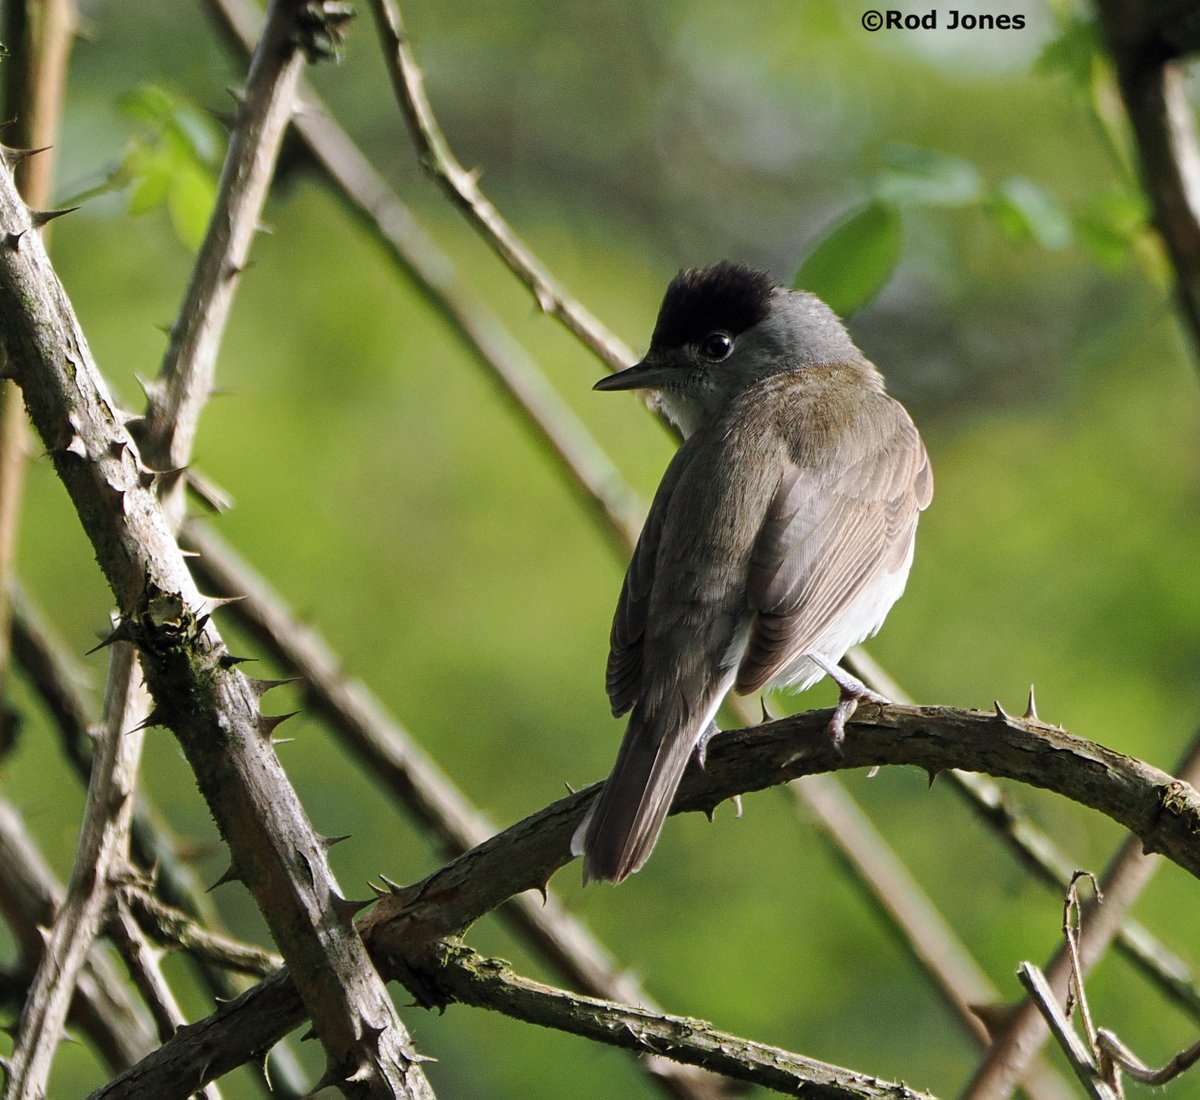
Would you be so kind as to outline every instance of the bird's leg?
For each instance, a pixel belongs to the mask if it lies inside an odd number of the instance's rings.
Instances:
[[[711,721],[701,733],[693,750],[693,757],[697,766],[702,770],[706,770],[706,761],[707,745],[710,739],[720,731],[715,722]]]
[[[835,750],[840,755],[845,733],[844,725],[852,717],[861,702],[887,705],[892,701],[866,687],[862,682],[835,664],[831,664],[816,654],[809,653],[805,655],[816,664],[837,684],[841,696],[827,728]]]

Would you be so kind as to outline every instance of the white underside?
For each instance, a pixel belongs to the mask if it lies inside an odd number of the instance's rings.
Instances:
[[[850,648],[877,633],[891,609],[904,591],[913,558],[914,539],[910,544],[904,562],[896,572],[881,573],[869,582],[853,603],[817,641],[801,652],[797,652],[773,679],[766,685],[766,689],[789,689],[799,692],[811,687],[826,675],[823,669],[808,658],[807,654],[815,654],[831,665],[836,665]],[[750,624],[748,620],[739,631],[728,651],[723,666],[737,668],[744,657],[749,641]]]

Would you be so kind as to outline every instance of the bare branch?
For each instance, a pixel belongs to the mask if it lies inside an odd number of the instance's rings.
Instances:
[[[1018,977],[1029,992],[1031,1000],[1036,1006],[1067,1057],[1078,1079],[1092,1100],[1120,1100],[1120,1096],[1100,1079],[1089,1050],[1074,1030],[1056,1002],[1053,991],[1039,969],[1029,962],[1023,962],[1018,969]]]
[[[13,638],[16,657],[58,728],[63,748],[77,776],[87,784],[95,752],[90,731],[89,704],[82,694],[85,677],[38,607],[18,585],[14,592]],[[216,920],[215,908],[191,867],[180,858],[175,840],[153,804],[142,795],[135,804],[130,837],[134,859],[145,872],[153,871],[154,889],[169,904],[211,924]],[[286,1044],[272,1049],[270,1072],[272,1085],[298,1095],[308,1090],[308,1078]],[[206,986],[218,1001],[232,1000],[240,991],[227,971],[209,962],[202,950],[192,952]]]
[[[146,463],[155,470],[174,470],[189,464],[200,414],[212,390],[218,351],[232,304],[262,212],[283,139],[295,106],[296,90],[305,59],[298,13],[301,5],[293,0],[272,0],[251,66],[222,170],[215,206],[156,381],[149,385],[145,422],[136,435]]]
[[[459,945],[446,945],[438,979],[441,992],[459,1002],[499,1011],[510,1017],[553,1028],[634,1051],[671,1058],[788,1095],[835,1100],[915,1100],[928,1094],[860,1073],[720,1032],[704,1021],[577,996],[515,975],[502,960],[487,959]]]
[[[942,776],[1029,870],[1047,885],[1060,891],[1068,888],[1077,865],[988,776],[952,768]],[[1154,936],[1144,925],[1126,913],[1121,917],[1114,945],[1175,1003],[1200,1021],[1200,991],[1192,968]],[[861,646],[852,650],[848,659],[855,672],[871,687],[897,703],[912,704],[912,700]]]
[[[486,241],[533,294],[541,310],[558,319],[613,370],[623,369],[635,360],[632,351],[593,316],[578,300],[566,293],[479,189],[477,174],[466,170],[455,158],[438,125],[425,92],[423,75],[415,59],[397,5],[391,0],[371,0],[395,94],[426,166],[451,201],[466,213]]]
[[[283,966],[282,958],[261,948],[209,930],[194,920],[189,914],[164,904],[155,897],[146,884],[134,881],[122,885],[119,892],[122,903],[137,915],[140,923],[160,944],[178,947],[217,966],[259,977],[266,977]]]
[[[1146,1066],[1113,1032],[1099,1027],[1096,1038],[1103,1057],[1141,1083],[1153,1086],[1164,1085],[1195,1065],[1200,1059],[1200,1041],[1177,1054],[1165,1065],[1156,1070]]]
[[[728,798],[818,772],[890,764],[911,764],[930,771],[955,767],[987,771],[1049,789],[1103,812],[1140,835],[1148,850],[1161,852],[1200,878],[1200,796],[1191,787],[1146,764],[1030,720],[945,708],[863,707],[849,725],[843,758],[833,754],[826,732],[829,710],[815,711],[748,729],[720,734],[710,742],[706,770],[687,773],[672,811],[708,812]],[[570,858],[570,839],[598,786],[564,798],[503,831],[415,885],[389,894],[359,924],[381,975],[404,982],[416,997],[437,1003],[436,953],[444,937],[461,935],[474,922],[515,894],[540,888]],[[303,1011],[286,974],[278,974],[190,1029],[188,1036],[170,1042],[101,1096],[133,1096],[125,1082],[160,1083],[159,1072],[194,1088],[206,1078],[196,1077],[195,1051],[201,1047],[217,1073],[246,1060],[253,1050],[265,1048],[299,1024]]]
[[[102,738],[93,772],[81,833],[79,850],[64,903],[57,913],[18,1023],[4,1094],[6,1100],[38,1100],[45,1095],[52,1059],[63,1030],[79,972],[105,919],[110,898],[110,872],[125,850],[133,804],[133,789],[143,741],[142,732],[127,730],[127,682],[117,676],[108,685]],[[123,662],[117,667],[130,668],[133,662]]]
[[[0,799],[0,908],[19,946],[22,965],[31,975],[45,947],[41,929],[49,927],[65,893],[25,830],[20,817],[11,805]],[[77,1025],[93,1044],[112,1073],[119,1073],[147,1055],[155,1046],[154,1034],[139,1007],[126,994],[120,975],[105,953],[94,945],[81,970],[69,1019]]]
[[[1099,880],[1105,904],[1094,901],[1080,908],[1079,917],[1083,930],[1077,944],[1069,929],[1065,943],[1048,966],[1045,974],[1051,988],[1065,998],[1073,975],[1079,983],[1116,937],[1120,924],[1159,866],[1146,852],[1136,837],[1130,837],[1122,844]],[[971,1100],[997,1100],[1010,1094],[1025,1067],[1044,1042],[1047,1034],[1038,1007],[1028,999],[1011,1014],[1004,1028],[977,1069],[965,1094]],[[1200,737],[1196,738],[1180,765],[1177,781],[1182,786],[1200,781]],[[1074,874],[1068,889],[1068,897],[1074,897]]]
[[[161,1040],[166,1040],[185,1024],[186,1020],[161,970],[156,953],[149,945],[122,898],[118,894],[109,925],[129,965],[132,979],[155,1018]],[[220,1090],[210,1082],[198,1095],[205,1100],[220,1100]]]
[[[338,891],[322,845],[281,768],[259,717],[258,698],[241,674],[228,666],[228,653],[209,615],[210,605],[192,582],[146,471],[103,382],[7,169],[0,174],[0,330],[33,421],[74,504],[124,616],[119,631],[137,643],[161,719],[177,734],[215,818],[235,855],[238,873],[251,890],[289,962],[331,1060],[331,1072],[345,1090],[368,1094],[381,1089],[428,1096],[428,1088],[392,1003],[356,937],[347,904]]]

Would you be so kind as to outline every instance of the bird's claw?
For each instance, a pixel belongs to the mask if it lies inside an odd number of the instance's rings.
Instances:
[[[720,731],[714,722],[710,722],[708,726],[700,734],[693,751],[693,757],[698,768],[702,771],[706,771],[707,746],[710,739]]]

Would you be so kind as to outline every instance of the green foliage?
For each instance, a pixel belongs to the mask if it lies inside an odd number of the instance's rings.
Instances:
[[[885,202],[875,200],[834,226],[810,252],[793,279],[792,285],[810,291],[823,299],[840,315],[850,315],[873,298],[889,278],[899,258],[901,249],[901,219],[895,207]]]
[[[157,85],[146,84],[117,97],[122,114],[138,128],[129,141],[119,166],[98,186],[73,197],[76,203],[110,192],[130,190],[127,209],[134,217],[165,209],[176,237],[194,252],[204,237],[216,194],[217,170],[224,143],[215,122],[186,97]]]

